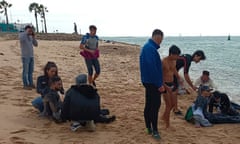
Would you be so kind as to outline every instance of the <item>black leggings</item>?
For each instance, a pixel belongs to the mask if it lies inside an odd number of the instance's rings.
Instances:
[[[145,103],[144,116],[145,120],[146,128],[152,128],[153,131],[158,131],[158,115],[161,104],[161,94],[158,89],[157,87],[152,84],[148,84],[144,83],[145,91],[145,96],[146,98]]]

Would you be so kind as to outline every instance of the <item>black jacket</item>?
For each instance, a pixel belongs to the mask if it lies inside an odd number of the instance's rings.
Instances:
[[[227,95],[223,95],[222,94],[218,95],[220,96],[220,102],[219,106],[222,113],[227,114],[229,110],[231,105],[230,102],[230,101]],[[210,99],[209,106],[209,112],[213,113],[211,112],[213,112],[213,107],[217,105],[217,103],[214,96],[213,95]]]
[[[41,77],[40,75],[37,79],[37,93],[41,94],[42,98],[43,97],[48,93],[49,93],[50,89],[49,84],[49,78],[47,76],[43,75]],[[64,89],[62,86],[61,90],[59,90],[61,94],[64,94]]]
[[[99,116],[100,110],[100,99],[96,89],[91,86],[92,85],[77,85],[71,86],[71,87],[66,93],[63,104],[63,108],[62,111],[61,116],[63,120],[73,120],[77,121],[82,120],[94,120]]]

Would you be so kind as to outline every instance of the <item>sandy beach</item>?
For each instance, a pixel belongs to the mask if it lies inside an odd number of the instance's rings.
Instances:
[[[22,89],[22,82],[21,78],[22,68],[20,48],[17,40],[6,40],[0,37],[0,110],[1,115],[0,120],[0,144],[152,144],[158,143],[165,144],[237,144],[240,139],[240,124],[219,124],[212,127],[204,128],[195,128],[193,124],[188,123],[181,117],[174,116],[171,112],[171,124],[177,131],[164,130],[164,123],[159,119],[165,107],[163,99],[160,110],[158,126],[162,139],[158,142],[145,133],[145,128],[143,116],[143,111],[145,99],[143,86],[141,85],[139,69],[139,59],[140,47],[135,45],[131,45],[119,43],[109,43],[101,42],[99,47],[101,54],[99,59],[101,66],[101,74],[96,82],[99,93],[101,97],[101,104],[102,108],[108,108],[112,114],[116,115],[117,119],[113,123],[107,124],[97,124],[96,132],[89,132],[82,130],[73,133],[69,128],[70,122],[62,124],[57,124],[50,120],[42,118],[38,116],[38,111],[31,106],[31,100],[40,95],[34,90],[29,91]],[[55,61],[59,69],[59,74],[63,81],[64,89],[67,90],[74,82],[75,77],[80,73],[86,73],[87,71],[83,58],[79,54],[79,41],[55,41],[39,40],[39,45],[35,50],[35,61],[34,80],[35,84],[38,76],[43,74],[42,70],[47,61]],[[187,107],[195,100],[195,95],[184,95],[179,97],[179,105],[185,114]]]

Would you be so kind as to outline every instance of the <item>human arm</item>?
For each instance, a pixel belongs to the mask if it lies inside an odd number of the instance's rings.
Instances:
[[[210,79],[209,82],[209,87],[215,90],[217,90],[217,87],[214,83],[212,79]]]
[[[214,99],[215,98],[211,97],[209,103],[208,107],[208,111],[211,113],[213,113]]]
[[[193,85],[189,75],[188,73],[184,73],[184,77],[189,86],[194,90],[198,89],[197,88],[197,87]]]
[[[43,96],[46,94],[49,89],[48,83],[48,79],[44,76],[39,76],[37,79],[37,89],[36,87],[37,93],[38,93],[42,95]]]

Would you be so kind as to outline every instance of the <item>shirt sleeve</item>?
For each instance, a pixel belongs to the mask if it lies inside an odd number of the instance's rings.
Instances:
[[[194,82],[194,86],[198,87],[201,83],[201,78],[199,78]]]
[[[36,39],[34,38],[32,38],[32,43],[36,48],[38,45],[38,43]]]
[[[81,44],[86,44],[88,37],[86,35],[82,37]]]

